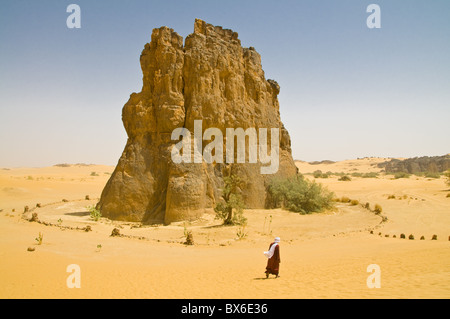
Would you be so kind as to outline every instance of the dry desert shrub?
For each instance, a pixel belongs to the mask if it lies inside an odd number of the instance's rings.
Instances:
[[[375,204],[374,211],[376,214],[380,214],[382,212],[382,208],[379,204]]]
[[[411,175],[405,172],[398,172],[394,174],[394,179],[407,178],[411,177],[409,176]]]
[[[348,203],[352,200],[348,197],[344,196],[342,197],[341,198],[341,202],[344,203]]]
[[[370,173],[365,173],[361,176],[364,178],[376,178],[378,177],[378,173],[374,172],[368,172]]]
[[[448,170],[444,173],[445,178],[446,176],[447,178],[446,184],[449,186],[450,186],[450,169]]]
[[[39,221],[38,216],[39,215],[35,212],[31,214],[33,215],[32,216],[29,221],[32,222],[37,222]]]
[[[351,200],[350,204],[353,206],[355,206],[359,204],[359,201],[357,200]]]
[[[194,245],[194,241],[192,232],[191,231],[187,231],[186,234],[186,241],[183,243],[186,245]]]

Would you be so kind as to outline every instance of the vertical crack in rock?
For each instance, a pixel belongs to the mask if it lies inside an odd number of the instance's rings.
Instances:
[[[239,175],[244,180],[243,197],[247,208],[265,208],[266,188],[269,179],[275,176],[292,176],[298,172],[291,155],[290,138],[280,119],[278,96],[281,89],[275,80],[266,80],[261,65],[261,58],[254,48],[243,48],[236,32],[195,19],[194,33],[188,35],[183,46],[183,38],[167,26],[153,30],[150,43],[145,45],[140,58],[143,75],[143,84],[141,93],[132,93],[122,112],[122,118],[128,137],[128,141],[115,169],[104,189],[97,207],[104,216],[117,220],[137,221],[149,224],[156,223],[168,224],[175,221],[192,220],[211,210],[220,198],[220,188],[223,183],[223,175],[232,172]],[[171,141],[171,134],[174,129],[185,126],[190,132],[193,141],[194,120],[202,120],[202,134],[208,128],[217,128],[223,133],[225,161],[226,128],[268,128],[279,128],[279,169],[275,175],[264,175],[260,173],[261,163],[223,164],[219,163],[187,163],[175,164],[171,157],[171,150],[176,141]],[[204,140],[203,147],[210,141]]]

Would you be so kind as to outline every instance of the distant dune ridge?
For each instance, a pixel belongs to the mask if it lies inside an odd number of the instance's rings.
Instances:
[[[122,119],[129,138],[115,170],[104,189],[97,207],[103,215],[116,220],[137,221],[147,223],[170,223],[176,221],[196,219],[220,200],[220,189],[223,183],[223,176],[232,173],[240,176],[245,183],[242,188],[242,195],[247,208],[264,208],[266,200],[266,182],[271,177],[260,173],[262,165],[259,157],[257,163],[234,164],[230,165],[218,163],[174,163],[171,158],[171,150],[176,142],[171,139],[172,131],[183,126],[192,134],[195,130],[194,121],[202,120],[202,133],[209,128],[216,128],[224,134],[228,128],[279,130],[279,164],[276,176],[293,176],[298,172],[292,158],[290,137],[280,118],[278,95],[281,87],[273,80],[266,80],[261,64],[261,57],[254,48],[243,48],[236,32],[195,19],[194,32],[187,36],[183,46],[183,38],[168,27],[154,28],[150,43],[145,45],[140,58],[143,75],[142,92],[132,94],[123,109]],[[203,143],[203,148],[211,142],[206,139]]]

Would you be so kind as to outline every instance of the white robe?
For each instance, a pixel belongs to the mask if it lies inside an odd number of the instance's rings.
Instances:
[[[278,242],[275,243],[270,247],[269,251],[265,251],[264,254],[268,259],[272,258],[273,254],[274,256],[275,249],[278,244]]]

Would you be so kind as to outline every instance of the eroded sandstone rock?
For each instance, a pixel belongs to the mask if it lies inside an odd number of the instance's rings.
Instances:
[[[261,58],[254,48],[243,48],[236,32],[208,24],[201,20],[196,19],[193,33],[186,37],[184,46],[182,37],[166,26],[153,30],[150,43],[145,45],[140,58],[143,75],[143,85],[141,93],[133,93],[123,109],[122,117],[128,140],[119,162],[104,189],[97,207],[105,217],[118,220],[135,221],[146,223],[170,223],[176,221],[196,219],[213,207],[220,198],[220,190],[224,174],[237,173],[245,182],[242,192],[247,208],[264,208],[266,199],[266,184],[274,175],[262,175],[260,169],[262,163],[227,164],[225,160],[221,163],[173,163],[171,156],[172,146],[178,142],[171,139],[172,130],[183,127],[194,133],[194,120],[202,120],[203,133],[207,128],[219,128],[225,134],[226,128],[269,128],[279,128],[279,168],[276,176],[292,176],[298,172],[291,155],[290,137],[280,120],[278,97],[281,88],[275,80],[266,80],[261,65]],[[210,141],[203,141],[204,148]]]

